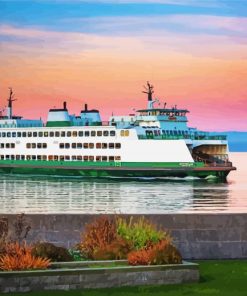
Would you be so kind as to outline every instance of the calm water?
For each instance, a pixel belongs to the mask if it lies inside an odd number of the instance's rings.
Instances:
[[[238,170],[230,173],[227,183],[215,183],[211,181],[204,181],[187,179],[187,180],[134,180],[101,180],[74,178],[73,179],[54,177],[55,178],[24,176],[0,176],[0,213],[74,213],[156,213],[179,212],[247,212],[247,153],[231,153],[231,159]]]

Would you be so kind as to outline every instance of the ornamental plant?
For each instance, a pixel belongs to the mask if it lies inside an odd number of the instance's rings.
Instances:
[[[91,223],[86,225],[84,233],[81,236],[81,242],[77,245],[77,249],[80,250],[81,254],[87,258],[90,259],[94,259],[94,254],[100,250],[104,249],[107,245],[111,244],[117,237],[116,225],[115,220],[110,218],[107,216],[101,216],[95,220]]]
[[[73,261],[73,257],[72,256],[67,249],[63,247],[55,246],[54,244],[47,242],[38,242],[37,244],[36,242],[32,248],[32,255],[36,257],[39,257],[51,259],[53,261],[58,262]]]
[[[95,252],[94,251],[93,258],[95,260],[116,260],[127,259],[127,256],[129,252],[133,250],[133,246],[131,242],[124,239],[120,237],[117,237],[114,241],[100,248]]]
[[[27,245],[26,243],[22,243],[22,244],[15,242],[17,243],[10,243],[6,245],[6,254],[1,256],[0,259],[0,270],[9,271],[17,270],[38,269],[46,269],[50,264],[50,260],[45,258],[37,257],[33,256],[31,252],[32,251],[32,247]]]
[[[128,255],[128,263],[131,265],[152,265],[173,264],[178,264],[182,263],[182,259],[181,255],[175,246],[172,245],[169,240],[161,240],[161,241],[151,247],[147,249],[143,249],[130,252]]]
[[[136,221],[131,217],[128,222],[126,219],[121,218],[117,218],[117,223],[116,221],[117,229],[117,234],[121,237],[127,240],[132,242],[135,249],[137,250],[142,249],[151,245],[155,244],[164,239],[171,241],[171,239],[168,233],[164,231],[160,230],[157,229],[156,225],[153,224],[149,221],[143,217],[142,217]]]

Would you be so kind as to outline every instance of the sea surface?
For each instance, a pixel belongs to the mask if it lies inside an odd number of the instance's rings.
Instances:
[[[0,213],[117,213],[168,213],[197,212],[243,212],[247,213],[247,152],[241,153],[230,153],[230,159],[237,168],[237,170],[230,173],[226,183],[218,183],[214,180],[182,179],[110,179],[92,179],[70,178],[35,176],[17,176],[0,175]]]

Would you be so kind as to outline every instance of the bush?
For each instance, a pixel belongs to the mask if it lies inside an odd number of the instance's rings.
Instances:
[[[102,216],[89,224],[87,224],[84,232],[81,237],[81,241],[77,246],[77,247],[80,251],[82,255],[89,259],[93,259],[96,252],[103,249],[108,245],[112,243],[117,237],[116,224],[114,220],[106,216]]]
[[[27,237],[29,232],[31,229],[30,222],[26,219],[25,214],[21,213],[23,214],[18,214],[13,222],[12,228],[9,223],[8,218],[4,217],[0,217],[0,256],[6,254],[6,247],[8,243],[19,242],[19,243],[24,242]]]
[[[73,257],[66,248],[55,246],[54,244],[46,242],[39,242],[34,245],[32,249],[32,255],[34,256],[38,256],[44,258],[48,258],[53,261],[58,262],[73,261]]]
[[[94,251],[93,258],[95,260],[116,260],[127,259],[127,256],[130,251],[133,250],[133,245],[128,241],[120,237],[117,238],[111,243],[102,247],[95,252]]]
[[[38,269],[46,269],[50,264],[50,260],[48,259],[33,256],[31,252],[32,248],[32,247],[26,245],[26,243],[22,244],[16,243],[10,243],[6,245],[6,254],[1,256],[0,261],[0,270],[8,271],[17,270]]]
[[[0,218],[0,256],[6,254],[6,247],[8,232],[8,219],[4,217]]]
[[[142,217],[138,220],[135,222],[133,221],[133,217],[131,217],[128,222],[126,219],[118,218],[117,221],[117,231],[118,235],[127,240],[133,242],[134,248],[138,250],[147,247],[148,245],[152,245],[159,242],[160,240],[164,239],[171,240],[170,236],[165,232],[157,229],[157,227],[143,217]]]
[[[130,265],[152,265],[173,264],[178,264],[182,263],[182,259],[181,255],[175,246],[172,245],[169,240],[161,240],[161,241],[151,247],[147,249],[143,249],[135,251],[129,253],[128,257],[128,261]]]
[[[150,264],[153,265],[172,264],[178,264],[182,263],[182,258],[180,253],[177,249],[177,248],[167,241],[165,240],[164,240],[153,246],[154,247],[149,250],[150,256]]]

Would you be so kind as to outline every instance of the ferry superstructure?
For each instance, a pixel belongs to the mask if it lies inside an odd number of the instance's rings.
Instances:
[[[148,81],[144,91],[149,99],[147,109],[142,109],[129,116],[112,116],[107,123],[102,121],[98,110],[89,110],[87,104],[78,116],[70,115],[65,101],[61,109],[50,109],[46,124],[41,120],[28,120],[12,115],[13,92],[11,88],[8,100],[7,115],[0,115],[0,173],[15,174],[66,175],[72,176],[95,177],[183,177],[190,176],[204,178],[212,176],[225,179],[229,172],[236,169],[228,159],[228,145],[226,136],[221,136],[199,131],[187,126],[187,109],[180,109],[175,106],[167,109],[165,103],[162,109],[153,107],[158,102],[153,97],[153,87]]]

